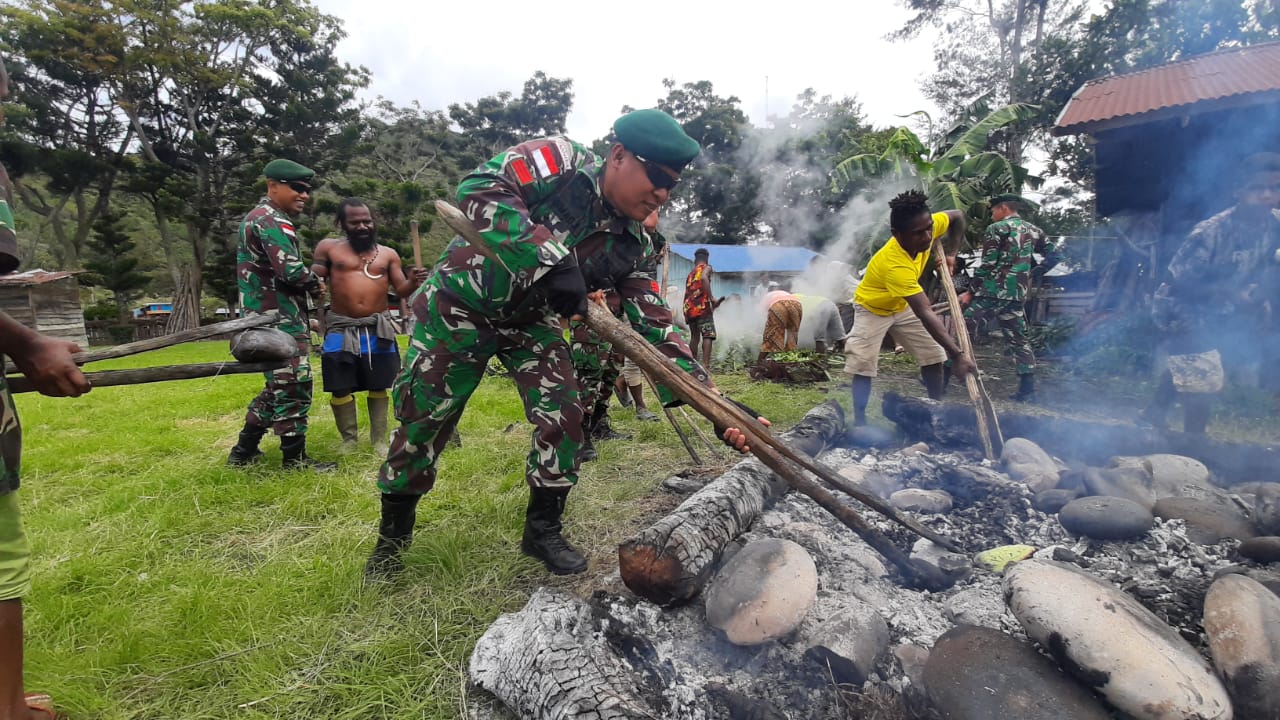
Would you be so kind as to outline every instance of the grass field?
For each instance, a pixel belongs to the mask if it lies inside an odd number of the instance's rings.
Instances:
[[[500,376],[485,380],[459,426],[465,447],[445,453],[438,487],[420,506],[417,536],[403,581],[391,587],[363,588],[360,571],[374,539],[378,498],[371,479],[379,463],[364,440],[362,453],[344,457],[337,473],[283,472],[276,440],[266,439],[267,462],[245,473],[223,466],[250,397],[261,387],[260,375],[242,375],[131,387],[101,388],[78,400],[19,396],[25,440],[21,501],[34,548],[34,590],[27,603],[27,689],[50,691],[70,718],[455,718],[462,714],[464,667],[475,640],[499,613],[520,608],[532,587],[549,583],[582,590],[616,566],[615,546],[647,517],[674,502],[656,490],[657,483],[689,463],[667,424],[638,423],[628,410],[616,410],[618,426],[636,434],[636,440],[602,443],[600,460],[587,466],[567,512],[567,531],[593,562],[588,577],[554,578],[517,551],[527,494],[523,470],[530,434],[512,384]],[[824,397],[820,390],[787,391],[727,375],[722,386],[788,424]],[[225,343],[198,343],[95,365],[91,369],[213,361],[225,356]],[[332,459],[339,440],[326,401],[314,408],[309,450],[322,459]]]
[[[417,536],[402,581],[390,587],[363,587],[360,572],[374,538],[378,498],[372,481],[378,462],[364,441],[361,453],[342,458],[337,473],[283,472],[276,440],[266,440],[267,462],[246,472],[223,466],[249,399],[262,386],[259,375],[243,375],[132,387],[102,388],[76,400],[24,395],[17,399],[26,437],[21,498],[35,553],[35,586],[27,602],[27,689],[50,691],[69,718],[361,718],[455,718],[463,715],[465,666],[473,643],[499,613],[520,608],[534,586],[548,583],[586,594],[616,567],[616,543],[678,501],[657,489],[659,482],[690,463],[668,425],[636,422],[629,410],[614,410],[615,424],[636,438],[600,444],[601,460],[587,465],[566,513],[566,530],[593,563],[587,575],[557,579],[517,551],[527,494],[522,471],[530,433],[510,381],[494,376],[484,382],[460,422],[464,448],[445,452],[438,486],[420,506]],[[742,372],[716,375],[722,388],[765,413],[783,429],[827,396],[847,401],[847,390],[833,384],[798,388],[748,381]],[[1043,386],[1062,408],[1104,415],[1136,410],[1148,389],[1125,380],[1087,387],[1049,366]],[[97,369],[213,361],[225,357],[225,343],[198,343],[92,366]],[[1226,433],[1275,437],[1269,405],[1241,399],[1222,420]],[[339,441],[324,395],[314,409],[309,451],[321,459],[333,459]],[[912,364],[886,355],[876,389],[920,393]],[[982,360],[994,396],[1006,396],[1016,379],[993,348]],[[879,399],[872,398],[872,421],[878,420]]]

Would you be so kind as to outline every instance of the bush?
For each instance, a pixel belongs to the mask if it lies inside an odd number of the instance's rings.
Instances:
[[[116,321],[118,318],[118,308],[114,303],[108,302],[97,303],[84,308],[84,316],[86,321]]]
[[[133,325],[127,324],[116,324],[108,327],[108,333],[111,337],[114,344],[123,344],[133,342],[135,338],[135,333]]]
[[[1097,376],[1113,376],[1132,377],[1149,375],[1154,362],[1156,350],[1164,336],[1155,326],[1147,309],[1139,309],[1111,315],[1096,323],[1092,323],[1065,346],[1062,352],[1077,359],[1067,366],[1072,373]]]

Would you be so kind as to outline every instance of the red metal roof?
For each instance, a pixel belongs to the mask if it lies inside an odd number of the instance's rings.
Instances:
[[[1171,116],[1199,113],[1226,107],[1280,100],[1280,42],[1272,42],[1203,55],[1141,71],[1102,78],[1088,82],[1077,91],[1062,111],[1053,130],[1054,135],[1079,134]]]

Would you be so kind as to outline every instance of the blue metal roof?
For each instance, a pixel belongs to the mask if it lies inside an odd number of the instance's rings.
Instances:
[[[709,262],[717,273],[746,272],[802,272],[806,270],[810,260],[818,254],[807,248],[796,247],[701,244],[692,244],[670,243],[670,252],[692,261],[695,250],[705,247],[710,253]]]

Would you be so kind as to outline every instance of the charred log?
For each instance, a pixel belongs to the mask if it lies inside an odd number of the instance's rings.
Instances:
[[[1027,438],[1051,453],[1091,465],[1104,466],[1112,456],[1170,453],[1194,458],[1204,463],[1215,475],[1220,484],[1227,485],[1271,476],[1280,459],[1280,452],[1275,448],[1252,444],[1218,440],[1202,435],[1158,430],[1122,423],[1105,423],[1051,415],[1034,415],[1019,413],[1000,413],[1000,423],[1006,436]],[[884,395],[883,412],[907,437],[954,448],[979,448],[972,408],[956,404],[907,397],[891,392]]]
[[[789,485],[753,457],[737,464],[718,479],[690,497],[670,514],[618,547],[621,578],[634,593],[661,605],[681,604],[696,596],[708,579],[726,545],[748,528],[763,509],[787,491]],[[843,414],[835,403],[825,403],[812,410],[791,430],[781,436],[786,442],[810,455],[818,453],[845,429]]]

